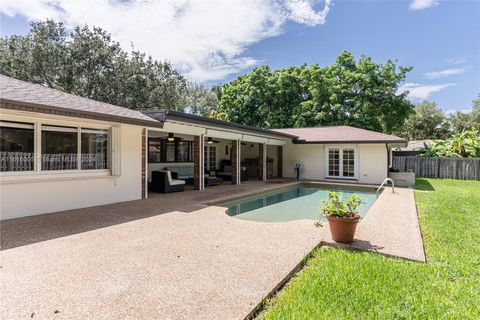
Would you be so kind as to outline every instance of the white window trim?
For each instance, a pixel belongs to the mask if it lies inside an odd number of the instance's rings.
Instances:
[[[52,119],[43,119],[39,120],[32,117],[4,114],[3,113],[0,122],[19,122],[33,124],[34,136],[34,170],[26,171],[12,171],[0,172],[1,184],[28,181],[34,181],[83,179],[113,177],[120,175],[120,133],[119,131],[120,127],[98,123],[78,122],[74,122]],[[79,142],[77,147],[80,153],[81,149],[80,139],[81,137],[81,128],[91,131],[96,130],[109,132],[109,152],[110,150],[109,161],[110,169],[86,170],[82,170],[77,163],[77,169],[67,170],[41,170],[41,144],[42,128],[55,127],[57,126],[66,127],[78,129],[78,136]],[[115,131],[115,137],[112,142],[113,135],[111,131]],[[117,171],[114,175],[114,165]],[[79,157],[78,161],[82,160]]]
[[[327,145],[324,150],[325,150],[325,178],[331,179],[346,180],[358,180],[359,172],[359,150],[358,145]],[[343,177],[343,149],[354,149],[354,177]],[[329,176],[329,149],[339,149],[340,156],[339,163],[339,173],[342,175],[336,176]]]

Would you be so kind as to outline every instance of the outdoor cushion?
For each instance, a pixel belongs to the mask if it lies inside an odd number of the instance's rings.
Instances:
[[[183,180],[172,180],[172,181],[168,183],[171,185],[184,185],[185,183],[185,181]]]
[[[171,185],[180,185],[185,184],[185,181],[183,180],[176,180],[172,179],[171,174],[171,172],[169,171],[165,171],[167,174],[168,183]]]
[[[181,179],[186,179],[193,178],[194,176],[194,170],[193,166],[171,166],[164,168],[169,171],[175,172],[178,174],[178,178]]]
[[[224,166],[223,174],[224,173],[230,173],[231,175],[232,171],[232,167],[230,166]]]

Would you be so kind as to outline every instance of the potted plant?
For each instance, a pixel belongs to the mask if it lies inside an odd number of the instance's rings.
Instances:
[[[330,199],[322,201],[323,204],[321,208],[328,221],[333,240],[342,243],[349,243],[353,242],[356,228],[360,218],[360,216],[357,209],[362,202],[363,199],[354,194],[345,199],[340,199],[340,194],[337,192],[328,192],[329,198]]]

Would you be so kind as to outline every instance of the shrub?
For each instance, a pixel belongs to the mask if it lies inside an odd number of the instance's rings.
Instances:
[[[326,216],[345,217],[343,218],[351,217],[355,216],[358,212],[357,208],[362,202],[364,200],[357,195],[353,194],[349,197],[345,199],[340,199],[340,194],[337,192],[331,192],[331,190],[328,194],[330,199],[322,201],[323,204],[321,208]]]
[[[480,132],[473,128],[470,130],[465,130],[452,136],[452,137],[446,140],[439,140],[435,141],[429,145],[425,145],[423,156],[428,157],[458,157],[471,158],[480,157]]]

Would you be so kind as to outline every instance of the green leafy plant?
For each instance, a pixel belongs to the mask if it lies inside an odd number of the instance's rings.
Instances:
[[[465,130],[452,136],[450,139],[444,140],[439,140],[435,141],[429,145],[425,145],[423,156],[428,157],[458,157],[473,158],[480,157],[480,132],[473,128],[470,130]]]
[[[329,199],[322,201],[323,204],[321,208],[326,216],[332,216],[346,218],[350,217],[354,217],[358,212],[357,208],[359,207],[363,200],[362,198],[355,194],[349,195],[351,196],[345,199],[340,199],[340,195],[338,192],[334,192],[328,191]]]

